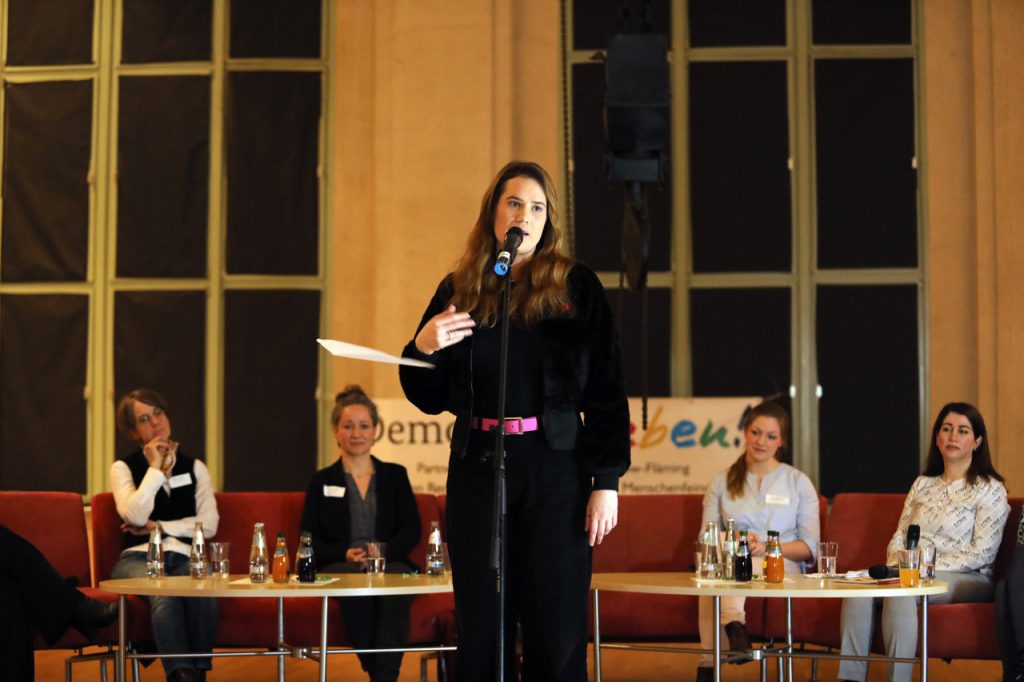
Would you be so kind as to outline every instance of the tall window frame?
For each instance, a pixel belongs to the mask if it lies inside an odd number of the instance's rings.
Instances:
[[[667,181],[672,193],[670,268],[648,273],[648,288],[669,292],[671,303],[671,338],[668,365],[672,396],[693,396],[691,292],[749,288],[761,290],[784,288],[790,293],[790,384],[785,387],[792,408],[794,463],[818,485],[820,472],[820,401],[827,388],[820,385],[817,370],[816,292],[819,286],[908,286],[916,289],[917,407],[919,441],[923,447],[929,435],[926,388],[928,384],[927,213],[924,209],[923,102],[921,87],[920,0],[910,0],[911,36],[909,44],[814,45],[812,38],[812,0],[785,0],[786,45],[753,47],[694,47],[689,44],[688,0],[664,0],[669,7],[670,69],[671,170]],[[911,161],[917,173],[916,267],[820,268],[817,264],[817,201],[815,174],[814,64],[819,59],[909,59],[913,61],[915,158]],[[788,272],[695,272],[693,261],[693,229],[690,210],[691,178],[689,138],[689,67],[693,64],[736,61],[781,62],[786,65],[792,229],[791,266]],[[581,198],[574,196],[574,67],[604,60],[604,49],[574,48],[574,3],[563,0],[563,75],[565,118],[565,180],[570,241],[580,238],[574,210]],[[598,274],[613,300],[621,286],[617,271],[601,270]],[[914,462],[924,462],[924,448],[920,447]]]
[[[89,208],[86,275],[81,281],[0,282],[0,296],[18,295],[68,294],[87,298],[88,318],[82,398],[85,415],[85,495],[109,489],[109,470],[116,454],[114,355],[114,307],[117,294],[135,292],[194,292],[205,297],[204,374],[203,386],[205,429],[202,442],[191,444],[191,451],[203,454],[216,489],[223,489],[225,466],[225,358],[232,351],[225,346],[225,297],[232,292],[279,291],[308,291],[317,294],[318,334],[327,326],[331,300],[329,281],[332,237],[327,225],[331,207],[327,174],[330,145],[329,136],[332,101],[330,83],[334,21],[332,0],[319,0],[319,56],[307,58],[236,58],[229,55],[231,2],[240,0],[211,0],[211,51],[209,60],[126,64],[121,60],[125,0],[94,0],[91,64],[16,66],[7,65],[8,33],[11,0],[1,0],[0,13],[0,79],[5,83],[41,83],[66,80],[89,80],[92,84],[91,156],[88,176]],[[225,100],[229,75],[246,72],[299,72],[316,74],[320,79],[316,180],[316,271],[310,274],[233,274],[226,265],[227,200],[228,184],[226,161]],[[205,277],[124,277],[117,274],[118,109],[120,79],[137,76],[203,76],[210,80],[208,202]],[[308,398],[316,420],[314,464],[323,463],[328,445],[321,431],[325,413],[320,398],[323,384],[329,381],[330,364],[318,353],[316,363],[316,386]],[[4,116],[5,98],[0,93],[0,119]],[[0,224],[0,249],[4,241]]]

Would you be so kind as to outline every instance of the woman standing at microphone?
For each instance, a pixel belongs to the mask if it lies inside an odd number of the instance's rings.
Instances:
[[[930,604],[984,602],[993,599],[992,569],[1009,512],[1004,479],[993,467],[985,422],[977,408],[966,403],[948,403],[941,409],[934,423],[925,471],[914,482],[907,496],[899,522],[887,548],[887,564],[896,564],[898,550],[905,549],[908,526],[916,525],[920,527],[920,545],[935,545],[936,578],[950,585],[947,593],[930,598]],[[909,658],[915,656],[918,637],[917,598],[905,597],[882,599],[844,599],[841,618],[843,655],[867,656],[872,638],[874,609],[882,602],[883,636],[888,656]],[[867,663],[863,661],[843,661],[839,668],[839,678],[845,680],[866,680]],[[911,680],[912,664],[888,665],[888,679],[902,682]]]
[[[449,411],[456,416],[447,481],[449,546],[453,570],[459,649],[459,680],[495,679],[497,624],[495,573],[490,564],[494,479],[495,426],[498,420],[499,350],[503,279],[494,273],[497,257],[512,227],[522,230],[522,241],[512,262],[505,450],[508,487],[505,650],[506,679],[514,680],[515,622],[522,625],[524,678],[585,682],[591,548],[617,525],[617,484],[630,462],[629,419],[615,328],[603,288],[592,271],[564,256],[553,184],[547,173],[536,163],[510,162],[499,172],[486,191],[464,255],[436,291],[403,355],[432,362],[437,369],[399,368],[405,396],[427,414]]]

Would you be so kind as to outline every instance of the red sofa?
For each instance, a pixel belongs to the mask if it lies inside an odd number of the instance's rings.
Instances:
[[[693,544],[699,532],[702,495],[629,495],[620,497],[619,526],[594,552],[594,572],[664,571],[673,572],[693,570]],[[839,570],[861,569],[884,561],[886,545],[897,524],[905,497],[901,494],[837,494],[829,511],[821,497],[822,538],[839,541]],[[608,592],[601,595],[602,638],[611,641],[697,641],[697,598]],[[929,652],[937,658],[999,659],[993,603],[940,605],[929,608]],[[833,647],[840,646],[840,599],[793,599],[794,642]],[[785,601],[778,599],[747,599],[747,628],[754,637],[785,639]],[[995,566],[994,579],[1002,578],[1012,552],[1024,498],[1010,498],[1011,512]],[[875,650],[882,652],[880,626],[876,630]]]
[[[31,492],[0,492],[0,521],[34,542],[63,576],[77,576],[84,592],[107,601],[115,598],[88,586],[109,577],[122,548],[120,524],[110,492],[93,497],[93,565],[90,571],[81,496],[73,493]],[[594,552],[594,572],[649,571],[684,571],[693,569],[693,544],[699,532],[702,495],[633,495],[620,497],[619,526]],[[823,537],[840,542],[839,571],[880,563],[904,502],[903,494],[838,494],[827,514],[824,497],[821,501]],[[696,598],[620,593],[602,594],[602,636],[607,640],[660,641],[693,641],[698,639]],[[298,537],[302,493],[217,493],[221,520],[216,539],[231,541],[231,560],[236,573],[246,565],[253,523],[263,521],[271,538],[281,529],[287,534],[293,554]],[[992,603],[933,606],[930,612],[930,651],[934,657],[998,659]],[[222,601],[218,646],[273,646],[276,642],[276,600],[226,599]],[[839,646],[839,599],[794,599],[794,641],[833,647]],[[451,594],[418,596],[413,605],[410,639],[415,644],[454,642],[453,599]],[[318,642],[319,601],[314,599],[286,601],[286,636],[290,643],[307,646]],[[782,600],[749,599],[747,603],[748,629],[756,638],[782,638],[785,633],[785,609]],[[444,519],[445,496],[416,495],[424,531],[412,558],[421,560],[431,521]],[[994,570],[996,579],[1003,575],[1013,547],[1024,498],[1010,498],[1012,510]],[[148,608],[140,598],[128,599],[129,638],[138,641],[150,640]],[[335,646],[347,644],[337,604],[331,601],[329,642]],[[72,629],[53,648],[78,648],[88,643]],[[116,626],[101,632],[99,643],[116,643]]]
[[[77,579],[80,590],[89,596],[104,601],[116,601],[116,596],[101,592],[92,587],[87,532],[81,494],[65,492],[36,492],[0,491],[0,522],[35,545],[63,577]],[[51,647],[37,634],[35,641],[35,649],[76,649],[93,644],[73,628],[69,630]],[[95,644],[109,644],[118,642],[116,623],[100,632]]]
[[[860,569],[884,562],[887,544],[898,522],[905,498],[903,494],[879,494],[846,493],[837,495],[833,501],[825,537],[839,542],[838,571]],[[929,655],[938,658],[1000,659],[993,603],[950,604],[929,606]],[[794,640],[836,648],[841,644],[839,621],[842,601],[833,599],[811,600],[794,600]],[[993,578],[996,582],[1004,575],[1016,540],[1015,530],[1018,525],[1024,498],[1014,497],[1009,499],[1011,510],[994,568]],[[882,653],[881,628],[875,627],[874,649]]]
[[[245,573],[253,527],[258,520],[265,524],[268,539],[272,542],[278,532],[285,531],[293,557],[298,541],[303,500],[303,493],[255,492],[251,493],[216,493],[220,521],[215,540],[231,542],[230,559],[233,573]],[[217,647],[271,647],[276,645],[276,599],[221,599]],[[100,493],[92,499],[92,515],[95,573],[97,582],[108,578],[122,550],[122,533],[112,493]],[[438,621],[439,616],[454,611],[454,602],[451,594],[419,595],[413,602],[410,627],[410,643],[416,645],[436,644],[441,641],[442,626]],[[314,646],[319,644],[320,599],[285,599],[285,636],[289,645]],[[431,522],[441,519],[437,497],[419,493],[416,497],[423,528],[420,542],[410,558],[422,564]],[[151,639],[147,604],[141,598],[129,598],[128,638],[137,642]],[[348,645],[337,602],[330,599],[328,641],[331,646]]]

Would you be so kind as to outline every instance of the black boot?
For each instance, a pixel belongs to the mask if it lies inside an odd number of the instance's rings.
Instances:
[[[696,682],[713,682],[714,678],[714,670],[710,667],[698,666],[696,673]]]
[[[735,656],[730,658],[729,662],[735,664],[740,664],[748,662],[753,659],[749,656],[749,652],[752,648],[750,637],[744,623],[737,621],[733,621],[725,625],[725,629],[729,642],[729,647],[730,651],[739,652],[743,656]]]
[[[83,595],[76,605],[70,621],[72,625],[90,640],[95,640],[101,630],[111,624],[117,619],[119,611],[118,602],[102,602]]]

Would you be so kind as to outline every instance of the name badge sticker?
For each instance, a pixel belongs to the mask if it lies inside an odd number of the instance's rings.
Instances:
[[[192,479],[190,473],[185,473],[170,477],[168,483],[172,489],[192,484]]]
[[[789,505],[790,501],[789,496],[783,495],[771,494],[767,494],[765,499],[766,505],[777,505],[782,506]]]
[[[345,494],[345,487],[341,486],[327,485],[325,483],[323,491],[324,497],[344,498]]]

